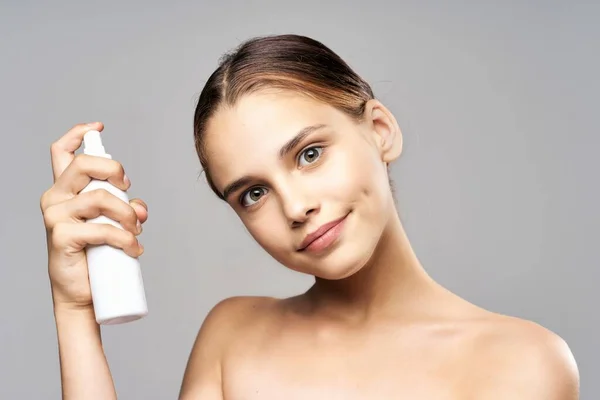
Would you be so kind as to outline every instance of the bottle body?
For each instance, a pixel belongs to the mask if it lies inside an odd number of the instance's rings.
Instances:
[[[101,325],[109,325],[125,323],[142,318],[148,313],[146,298],[139,260],[126,254],[122,249],[106,244],[100,245],[87,245],[86,252],[89,278],[95,316],[97,323]],[[129,200],[127,193],[115,187],[107,181],[93,180],[81,192],[85,192],[97,189],[105,189],[128,204]],[[103,215],[87,220],[86,223],[107,223],[123,230],[121,224]]]

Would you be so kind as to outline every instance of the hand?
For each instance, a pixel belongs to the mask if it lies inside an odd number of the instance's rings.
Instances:
[[[114,160],[82,154],[75,156],[74,152],[81,146],[85,132],[94,129],[100,131],[104,128],[102,123],[77,124],[51,146],[51,155],[54,183],[41,197],[40,204],[46,229],[48,256],[48,267],[55,309],[59,307],[66,307],[71,309],[92,308],[92,297],[89,283],[85,247],[89,244],[108,244],[122,249],[131,256],[138,257],[144,252],[136,237],[141,233],[141,226],[146,220],[148,216],[146,203],[139,199],[132,199],[128,204],[107,191],[101,189],[83,193],[79,193],[93,179],[107,180],[115,186],[123,190],[129,189],[131,183],[125,175],[122,165]],[[124,230],[109,224],[85,223],[86,219],[94,218],[103,215],[121,224]]]

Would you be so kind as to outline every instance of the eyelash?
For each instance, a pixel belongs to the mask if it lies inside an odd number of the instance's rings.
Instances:
[[[309,166],[319,161],[322,157],[325,150],[325,146],[321,145],[310,145],[309,147],[305,147],[302,151],[300,151],[296,157],[296,164],[298,164],[300,159],[307,151],[315,149],[319,149],[321,150],[317,159],[313,163],[309,164]],[[241,194],[239,198],[238,202],[242,207],[246,208],[250,208],[259,203],[260,199],[255,203],[248,206],[244,205],[244,199],[246,195],[250,193],[253,189],[261,188],[261,186],[255,186],[248,189]]]

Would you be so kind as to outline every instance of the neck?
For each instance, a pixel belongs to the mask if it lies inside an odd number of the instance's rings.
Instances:
[[[316,310],[345,319],[361,321],[380,315],[421,315],[432,307],[426,304],[445,290],[431,279],[421,265],[411,246],[397,214],[394,209],[393,216],[390,220],[372,257],[362,269],[351,276],[340,280],[325,280],[317,277],[315,283],[306,294]]]

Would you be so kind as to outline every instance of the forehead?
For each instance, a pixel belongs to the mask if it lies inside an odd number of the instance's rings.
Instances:
[[[305,127],[317,124],[335,125],[343,122],[345,115],[332,107],[299,94],[283,92],[261,92],[244,96],[232,107],[224,107],[217,112],[208,123],[205,139],[206,151],[212,178],[220,188],[229,180],[238,178],[243,175],[254,172],[263,167],[267,168],[276,162],[281,146]]]

